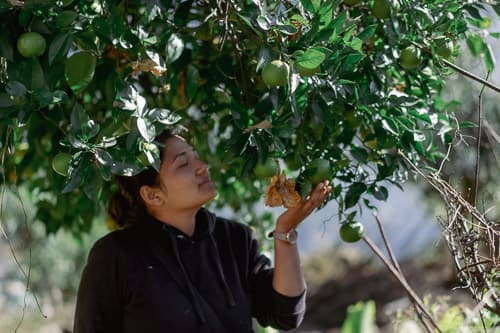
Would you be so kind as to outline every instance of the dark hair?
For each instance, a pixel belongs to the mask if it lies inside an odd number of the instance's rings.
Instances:
[[[118,189],[111,195],[108,207],[108,213],[113,220],[121,227],[133,224],[139,223],[144,220],[147,214],[146,206],[139,193],[141,187],[145,185],[153,186],[158,184],[158,172],[151,166],[145,170],[133,176],[115,176],[115,182]],[[166,129],[155,138],[155,141],[161,145],[165,144],[168,139],[176,135],[172,129]],[[163,161],[164,149],[160,146],[160,161]]]

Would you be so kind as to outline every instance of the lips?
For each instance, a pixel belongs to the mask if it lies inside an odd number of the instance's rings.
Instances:
[[[212,183],[210,178],[206,178],[208,179],[205,179],[199,183],[199,187],[200,187],[208,183]]]

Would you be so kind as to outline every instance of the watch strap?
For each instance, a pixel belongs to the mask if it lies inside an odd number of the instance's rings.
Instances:
[[[298,233],[296,229],[292,229],[287,232],[279,232],[275,230],[271,231],[268,235],[268,237],[284,241],[290,244],[296,244],[297,240]]]

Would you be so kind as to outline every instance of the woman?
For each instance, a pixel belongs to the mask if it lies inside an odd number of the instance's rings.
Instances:
[[[181,137],[166,130],[156,140],[165,144],[160,157],[161,165],[159,174],[151,168],[133,177],[118,177],[118,190],[111,199],[108,210],[112,218],[125,228],[111,233],[97,241],[90,253],[79,287],[73,333],[164,332],[252,332],[252,316],[262,325],[287,330],[298,327],[305,312],[305,285],[300,267],[299,255],[293,238],[296,226],[320,204],[331,190],[327,180],[318,184],[309,197],[294,208],[289,209],[277,219],[275,233],[275,269],[270,268],[270,260],[258,252],[258,245],[248,226],[219,217],[201,207],[216,196],[216,190],[210,179],[208,167],[199,157],[196,151]]]

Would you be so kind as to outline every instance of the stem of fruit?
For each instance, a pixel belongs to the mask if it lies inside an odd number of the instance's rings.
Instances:
[[[403,273],[388,241],[380,219],[378,215],[374,214],[375,219],[377,223],[379,230],[388,253],[393,266],[400,274],[401,278],[405,279]],[[415,300],[411,296],[410,299],[414,307],[419,320],[421,321],[425,328],[428,333],[432,333],[432,329],[430,328],[428,324],[422,316],[421,312],[427,311],[423,308],[421,309]],[[437,325],[433,320],[433,319],[430,315],[426,313],[427,316],[434,326],[439,329]]]
[[[425,308],[422,302],[419,297],[413,290],[409,285],[406,280],[391,263],[384,255],[381,251],[369,237],[365,235],[362,239],[363,239],[375,254],[381,259],[384,264],[388,269],[398,280],[401,284],[406,290],[411,299],[416,303],[433,324],[438,332],[442,333],[441,329],[439,328],[437,324],[429,313]]]

